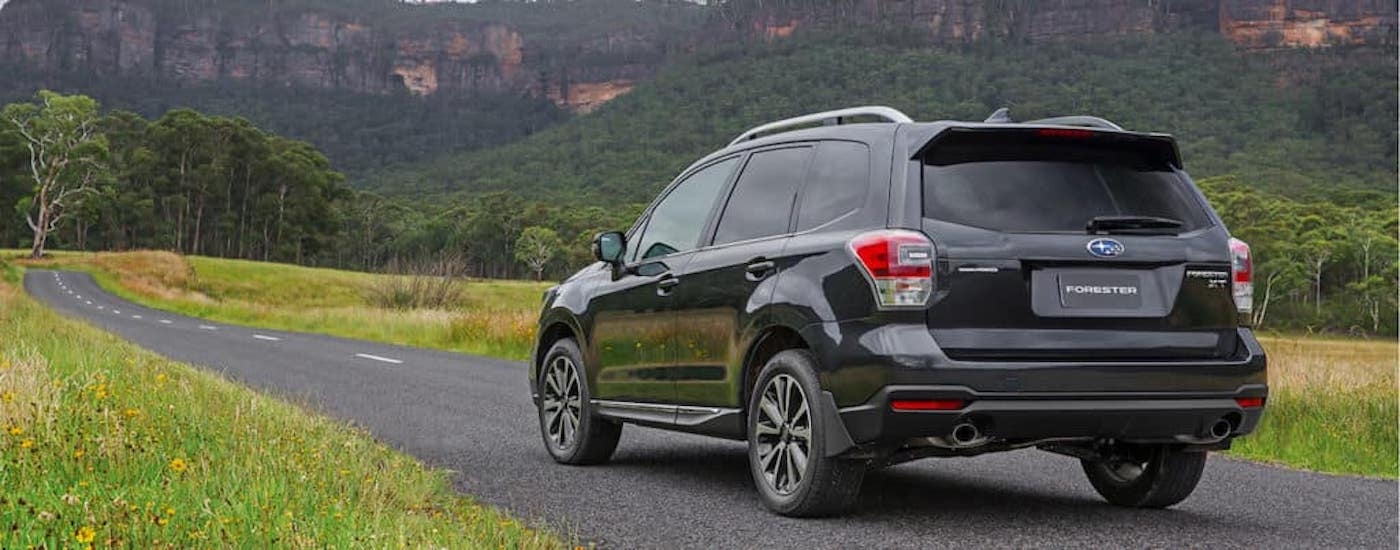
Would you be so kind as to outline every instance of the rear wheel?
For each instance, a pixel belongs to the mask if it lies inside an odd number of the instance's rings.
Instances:
[[[1181,502],[1191,494],[1199,482],[1207,460],[1207,452],[1187,452],[1168,445],[1135,446],[1120,445],[1104,460],[1081,460],[1083,469],[1097,492],[1110,503],[1121,506],[1148,508],[1166,508]]]
[[[555,343],[547,354],[538,378],[538,411],[542,436],[547,449],[556,462],[576,465],[595,464],[607,461],[615,450],[620,438],[621,424],[594,415],[581,354],[573,339],[565,339]]]
[[[832,515],[847,511],[856,503],[865,468],[862,462],[825,456],[825,438],[828,430],[837,428],[828,425],[820,387],[816,378],[814,358],[806,350],[788,350],[780,353],[770,360],[761,373],[750,398],[748,418],[749,464],[756,485],[765,506],[782,515],[800,517]]]

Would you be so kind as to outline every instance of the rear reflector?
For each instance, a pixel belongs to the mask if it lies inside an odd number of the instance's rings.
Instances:
[[[966,405],[966,402],[961,400],[892,400],[891,405],[892,409],[898,411],[933,411],[956,410],[960,409]]]
[[[1238,405],[1243,408],[1258,408],[1263,406],[1264,402],[1264,398],[1260,397],[1241,397],[1235,399]]]

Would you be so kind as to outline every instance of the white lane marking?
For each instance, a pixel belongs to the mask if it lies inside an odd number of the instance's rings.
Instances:
[[[209,325],[200,325],[198,328],[202,330],[211,330],[209,331],[217,330],[217,327]]]
[[[105,306],[99,305],[97,307],[98,310],[104,310],[105,308]]]
[[[72,295],[73,293],[73,291],[69,290],[68,289],[67,294]]]
[[[356,353],[356,357],[394,364],[402,364],[403,360],[401,360],[363,353]]]
[[[85,301],[85,305],[93,305],[93,304],[90,300],[86,300],[88,301]]]
[[[76,298],[77,299],[83,299],[81,295],[77,295]]]
[[[158,321],[163,324],[172,324],[172,321],[170,320],[161,319],[163,320]]]
[[[118,310],[114,310],[116,309],[110,311],[115,315],[120,315],[122,311]]]
[[[253,338],[262,340],[273,341],[280,341],[281,339],[277,337],[269,336],[258,334],[252,334]]]
[[[132,318],[135,319],[141,319],[144,318],[140,315],[132,315]]]

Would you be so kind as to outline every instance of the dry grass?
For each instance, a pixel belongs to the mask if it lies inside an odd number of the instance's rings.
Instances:
[[[1272,388],[1303,391],[1316,389],[1327,391],[1346,391],[1377,386],[1396,387],[1397,366],[1400,362],[1400,347],[1394,341],[1364,341],[1264,338],[1262,342],[1269,356],[1269,383]]]

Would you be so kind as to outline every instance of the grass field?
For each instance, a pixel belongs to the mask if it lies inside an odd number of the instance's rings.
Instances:
[[[374,306],[373,294],[382,275],[246,261],[199,257],[184,258],[164,251],[108,254],[54,254],[52,259],[37,263],[20,260],[15,263],[84,270],[93,274],[101,286],[121,296],[148,306],[223,322],[285,330],[322,333],[360,339],[516,359],[528,358],[542,293],[550,284],[514,281],[474,280],[464,283],[459,300],[445,308],[404,310]],[[7,251],[0,254],[12,258],[18,254]]]
[[[81,323],[61,318],[22,294],[11,277],[0,283],[0,527],[0,548],[137,547],[269,547],[552,548],[564,545],[548,533],[537,531],[453,492],[446,472],[431,470],[415,460],[372,440],[366,433],[258,393],[206,371],[164,360]]]
[[[103,286],[139,303],[227,322],[315,332],[518,359],[528,356],[540,294],[546,285],[520,282],[476,281],[468,283],[462,301],[449,309],[403,311],[375,307],[367,296],[378,275],[209,258],[182,258],[168,253],[62,254],[45,263],[93,271]],[[1270,337],[1263,340],[1270,357],[1271,395],[1263,424],[1254,435],[1238,440],[1232,455],[1326,472],[1396,477],[1398,469],[1397,344],[1392,341],[1297,339]]]

